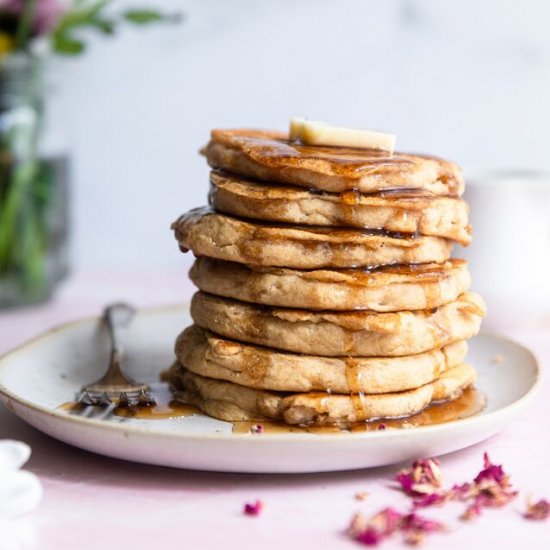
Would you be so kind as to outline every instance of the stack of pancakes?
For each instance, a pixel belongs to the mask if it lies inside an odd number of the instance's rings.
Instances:
[[[195,324],[183,331],[176,343],[177,361],[169,375],[175,398],[196,405],[207,414],[227,421],[272,420],[301,425],[347,425],[364,421],[413,415],[435,402],[454,399],[476,380],[475,369],[464,363],[467,347],[466,340],[477,333],[486,308],[480,297],[468,292],[470,280],[465,261],[450,258],[453,241],[467,246],[471,237],[467,205],[460,197],[465,187],[459,168],[451,162],[427,156],[335,147],[312,147],[289,141],[285,133],[251,130],[215,130],[204,152],[212,169],[210,208],[196,209],[179,218],[172,226],[182,251],[192,250],[196,259],[189,276],[200,290],[193,297],[191,312]]]

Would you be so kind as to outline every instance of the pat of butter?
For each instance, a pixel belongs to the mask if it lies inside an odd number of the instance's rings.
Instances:
[[[289,131],[289,137],[290,141],[294,141],[301,140],[302,132],[304,125],[307,121],[306,119],[295,117],[291,117]]]
[[[368,130],[362,130],[332,126],[323,122],[315,121],[311,121],[293,116],[290,121],[289,138],[292,142],[298,140],[307,145],[328,146],[334,146],[358,148],[368,148],[384,150],[393,153],[395,149],[396,135]]]

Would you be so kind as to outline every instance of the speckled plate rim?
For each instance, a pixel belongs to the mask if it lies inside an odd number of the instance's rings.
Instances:
[[[138,434],[152,438],[198,440],[231,440],[232,444],[238,442],[249,445],[260,445],[268,439],[300,443],[311,440],[313,434],[305,433],[272,433],[262,434],[262,437],[249,437],[245,434],[223,433],[200,434],[157,432],[149,427],[141,427],[137,425],[119,425],[95,419],[71,415],[61,410],[38,405],[9,390],[2,382],[2,370],[8,360],[53,337],[62,332],[83,324],[98,323],[100,319],[98,316],[90,316],[53,327],[0,356],[0,399],[9,411],[15,414],[13,402],[42,415],[52,417],[61,422],[92,426],[105,430]],[[482,331],[480,335],[500,340],[519,348],[529,356],[535,371],[533,383],[522,396],[509,404],[489,412],[483,412],[472,417],[430,426],[420,426],[410,430],[394,430],[370,432],[349,433],[345,432],[337,435],[338,440],[374,438],[379,439],[392,439],[397,436],[401,439],[414,438],[419,434],[435,434],[475,424],[483,425],[492,423],[495,418],[503,414],[507,415],[523,408],[535,397],[542,383],[542,369],[536,356],[530,349],[510,338],[488,331]],[[189,303],[141,309],[139,315],[152,315],[188,309]],[[334,442],[334,434],[321,434],[314,434],[315,438],[324,438]]]

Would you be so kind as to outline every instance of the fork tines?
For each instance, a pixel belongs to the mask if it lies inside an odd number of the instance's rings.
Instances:
[[[113,405],[113,404],[118,407],[150,407],[156,405],[156,399],[150,394],[144,390],[142,390],[138,393],[129,393],[124,391],[120,392],[118,399],[110,397],[107,392],[98,393],[94,392],[84,391],[78,396],[77,401],[78,404],[86,407],[90,406],[101,407],[107,407]]]

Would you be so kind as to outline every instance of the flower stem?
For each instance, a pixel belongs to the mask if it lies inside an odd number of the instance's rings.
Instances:
[[[24,4],[22,14],[17,29],[15,39],[15,50],[23,50],[31,33],[32,26],[35,15],[37,0],[27,0],[23,2]]]

